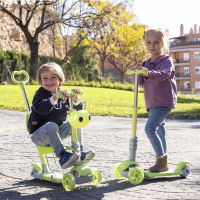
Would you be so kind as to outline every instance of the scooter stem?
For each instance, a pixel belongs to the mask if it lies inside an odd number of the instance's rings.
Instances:
[[[134,95],[133,110],[132,125],[132,131],[131,138],[135,138],[136,137],[137,123],[137,113],[138,107],[137,109],[138,94],[138,75],[136,70],[135,75],[135,82]]]
[[[73,127],[71,127],[72,131],[72,140],[75,144],[76,143],[78,142],[77,137],[77,132],[75,128]],[[73,109],[72,98],[72,93],[70,93],[69,101],[70,109]]]
[[[76,129],[74,127],[70,127],[72,128],[72,140],[75,144],[76,143],[78,142]]]
[[[137,115],[138,107],[137,109],[138,93],[138,75],[136,69],[135,71],[135,82],[134,97],[133,108],[132,125],[132,132],[130,141],[129,150],[129,160],[135,161],[136,159],[137,142],[136,132],[137,128]]]

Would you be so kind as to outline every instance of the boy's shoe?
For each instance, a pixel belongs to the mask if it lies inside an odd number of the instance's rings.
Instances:
[[[84,165],[90,162],[90,160],[94,158],[95,157],[95,153],[93,151],[90,151],[86,152],[81,152],[81,163]]]
[[[68,167],[73,166],[75,163],[79,158],[79,156],[75,153],[70,153],[66,151],[64,151],[61,155],[59,160],[60,166],[61,164],[62,169],[64,169]]]

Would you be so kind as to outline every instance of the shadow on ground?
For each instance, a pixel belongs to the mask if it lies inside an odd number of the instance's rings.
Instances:
[[[39,200],[43,198],[51,200],[57,199],[61,200],[68,199],[66,200],[75,199],[100,199],[104,198],[105,194],[112,193],[116,191],[127,189],[135,187],[136,190],[138,186],[146,185],[154,183],[159,183],[167,181],[168,182],[173,182],[182,179],[181,177],[165,177],[163,178],[144,179],[143,182],[135,186],[129,183],[128,179],[119,179],[102,182],[102,186],[97,187],[90,185],[76,185],[75,189],[71,192],[67,191],[63,188],[62,184],[54,183],[46,181],[33,179],[20,181],[13,184],[11,188],[0,189],[1,200],[12,200],[17,199],[30,200],[34,199],[35,200]],[[27,187],[32,191],[28,194],[23,192],[23,187],[26,191]],[[81,198],[77,197],[81,194]]]

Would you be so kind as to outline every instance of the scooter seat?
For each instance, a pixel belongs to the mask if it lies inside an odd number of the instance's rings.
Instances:
[[[54,152],[53,148],[49,146],[36,146],[37,149],[40,154],[53,154]],[[66,145],[66,150],[69,150],[74,151],[74,148],[67,146]]]
[[[54,151],[52,147],[46,146],[36,146],[37,149],[39,153],[44,154],[50,154],[54,153]]]

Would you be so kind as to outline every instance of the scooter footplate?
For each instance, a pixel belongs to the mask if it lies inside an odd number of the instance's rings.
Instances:
[[[159,172],[154,172],[144,171],[144,174],[145,178],[156,177],[172,176],[181,175],[182,173],[182,171],[180,170],[167,170],[169,171]]]

